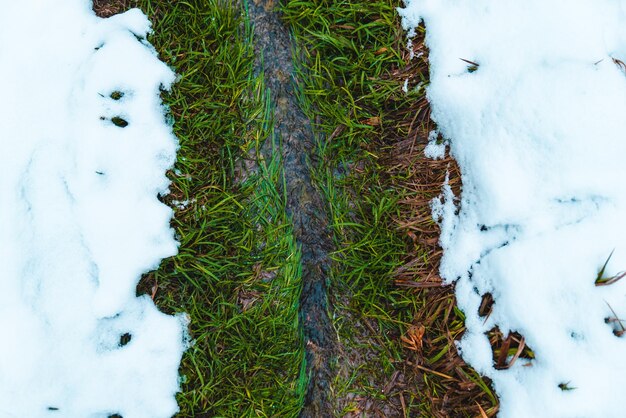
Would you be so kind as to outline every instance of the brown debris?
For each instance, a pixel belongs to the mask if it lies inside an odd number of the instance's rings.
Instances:
[[[519,332],[509,332],[505,339],[503,334],[497,326],[487,333],[493,349],[494,367],[499,370],[504,370],[510,368],[520,358],[528,360],[534,359],[534,352],[525,344],[525,339]],[[530,366],[533,364],[529,361],[523,366]]]
[[[601,278],[597,280],[596,279],[595,285],[598,286],[608,286],[617,282],[625,277],[626,277],[626,272],[621,272],[617,274],[608,278]]]
[[[407,349],[405,361],[422,380],[420,393],[427,398],[428,408],[427,415],[435,417],[465,416],[478,417],[494,417],[498,410],[497,398],[490,392],[482,388],[491,385],[487,378],[482,378],[462,360],[454,342],[460,339],[464,331],[463,318],[456,305],[453,285],[444,284],[439,274],[439,265],[442,253],[439,243],[439,225],[432,219],[430,201],[439,197],[446,178],[455,195],[459,197],[461,189],[461,178],[459,168],[449,155],[439,160],[432,160],[424,157],[424,149],[428,142],[428,136],[434,125],[430,118],[430,107],[426,97],[422,95],[409,114],[398,115],[404,135],[397,138],[391,154],[383,164],[393,178],[402,179],[396,186],[408,196],[401,201],[401,214],[396,221],[399,230],[403,231],[415,249],[407,258],[406,263],[396,271],[395,278],[396,285],[407,289],[423,304],[412,324],[401,339]],[[408,64],[406,68],[396,71],[392,76],[400,82],[407,80],[410,89],[423,82],[424,75],[428,73],[428,55],[423,36],[413,41],[413,61],[407,51],[405,59]],[[509,365],[528,351],[523,339],[511,336],[507,338],[510,347],[517,347],[519,351]],[[485,315],[489,314],[493,299],[483,307]]]
[[[613,58],[612,57],[612,61],[623,71],[626,72],[626,63],[623,63],[625,62],[619,59]]]
[[[257,302],[262,299],[263,294],[261,292],[246,290],[240,290],[238,294],[237,301],[238,304],[241,308],[242,312],[245,312],[253,306]]]
[[[406,335],[401,337],[405,347],[418,353],[421,353],[422,349],[423,339],[425,331],[425,327],[420,324],[416,325],[411,325],[408,329]]]
[[[484,317],[486,321],[490,315],[493,309],[494,301],[493,297],[491,293],[487,293],[482,296],[482,300],[480,305],[479,308],[479,316]]]
[[[618,317],[614,309],[606,302],[608,307],[611,311],[613,316],[605,318],[605,322],[608,324],[613,324],[615,327],[613,331],[614,335],[618,337],[622,337],[626,332],[626,328],[623,323],[623,320]]]
[[[136,4],[136,0],[93,0],[93,10],[99,17],[106,18],[125,11],[135,6]]]

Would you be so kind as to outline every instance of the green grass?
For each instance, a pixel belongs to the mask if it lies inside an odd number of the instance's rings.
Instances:
[[[394,272],[405,263],[408,255],[420,252],[397,226],[396,220],[401,216],[399,200],[407,196],[396,186],[402,174],[390,175],[387,164],[396,140],[406,135],[403,127],[404,115],[414,104],[416,97],[402,92],[402,82],[391,73],[407,65],[402,56],[405,41],[395,8],[401,4],[397,0],[325,1],[289,0],[284,5],[285,21],[290,24],[297,39],[300,63],[299,79],[302,84],[302,103],[312,120],[318,121],[315,127],[322,144],[320,149],[323,165],[317,173],[317,179],[324,191],[329,204],[336,247],[331,288],[336,327],[344,351],[355,355],[342,358],[337,365],[338,374],[333,388],[338,399],[336,412],[340,417],[349,412],[377,414],[374,410],[364,411],[359,399],[376,399],[382,414],[389,407],[400,408],[399,396],[404,396],[407,414],[414,415],[420,411],[421,396],[408,375],[409,385],[402,391],[381,392],[396,371],[405,372],[405,354],[400,338],[406,331],[420,306],[416,296],[394,286]]]
[[[241,164],[250,155],[254,155],[270,133],[267,93],[260,78],[252,76],[254,60],[251,27],[242,10],[226,0],[193,0],[172,2],[167,0],[139,0],[137,5],[145,11],[153,23],[154,33],[149,40],[156,47],[162,60],[173,66],[181,79],[164,98],[175,120],[174,129],[181,146],[175,168],[170,174],[172,194],[165,201],[189,201],[185,207],[177,209],[173,225],[181,245],[178,256],[164,261],[160,269],[144,278],[139,289],[148,293],[157,284],[156,302],[165,312],[187,312],[191,319],[190,328],[193,344],[184,356],[181,367],[182,391],[179,395],[180,417],[235,417],[296,416],[302,405],[305,385],[303,374],[303,346],[297,313],[300,288],[299,253],[284,209],[285,199],[277,190],[282,178],[280,167],[271,161],[261,164],[251,173],[245,173]]]
[[[244,10],[229,0],[131,0],[147,13],[155,28],[150,40],[164,60],[180,75],[180,80],[164,98],[175,121],[174,130],[181,143],[177,164],[170,174],[172,194],[164,199],[167,203],[188,202],[177,208],[173,224],[180,242],[180,255],[164,261],[159,270],[144,277],[138,291],[151,294],[156,287],[155,302],[166,312],[188,312],[193,344],[184,356],[181,367],[180,417],[298,417],[306,386],[303,337],[298,322],[298,301],[301,289],[300,254],[285,208],[286,197],[279,192],[285,176],[279,161],[258,159],[259,149],[272,134],[271,107],[262,74],[255,76],[252,31]],[[405,41],[396,10],[401,0],[283,0],[281,10],[297,41],[299,98],[320,139],[319,162],[313,176],[327,199],[335,248],[330,286],[333,322],[341,344],[331,396],[336,399],[336,415],[379,416],[439,416],[434,409],[450,389],[440,376],[415,371],[415,363],[433,367],[441,363],[463,375],[489,399],[486,404],[477,396],[462,399],[468,412],[478,399],[491,416],[497,402],[488,386],[476,372],[459,364],[451,341],[463,332],[463,313],[458,310],[450,293],[435,293],[436,304],[425,294],[395,287],[396,270],[415,256],[428,260],[431,255],[398,225],[407,215],[400,201],[417,197],[402,185],[413,180],[409,171],[392,167],[398,141],[407,137],[417,101],[423,99],[423,91],[405,94],[401,87],[408,72],[404,54]],[[401,339],[419,319],[434,326],[427,330],[421,358],[403,346]],[[412,83],[429,78],[425,71],[412,74]],[[400,375],[398,385],[389,384]]]
[[[424,89],[403,91],[404,79],[410,79],[409,88],[428,81],[427,65],[408,61],[404,33],[396,10],[403,3],[399,0],[285,0],[283,7],[285,21],[289,23],[297,40],[296,60],[300,63],[301,103],[315,124],[320,143],[319,154],[323,163],[315,175],[328,201],[335,244],[331,297],[334,305],[334,324],[339,336],[341,349],[333,389],[337,416],[450,416],[477,416],[480,404],[490,417],[497,411],[497,402],[488,384],[459,358],[452,341],[463,334],[463,313],[457,309],[452,288],[406,290],[395,285],[398,269],[418,258],[436,272],[437,262],[429,248],[420,247],[420,238],[401,225],[418,217],[411,210],[427,211],[428,200],[440,194],[437,184],[425,193],[411,184],[421,181],[419,167],[430,169],[419,152],[413,151],[409,163],[397,158],[399,152],[408,152],[399,144],[416,133],[425,142],[430,122],[424,108]],[[424,327],[423,347],[411,351],[401,340],[419,327]],[[423,202],[407,206],[406,202]]]

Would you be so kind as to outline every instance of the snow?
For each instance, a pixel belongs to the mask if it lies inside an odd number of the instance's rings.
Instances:
[[[408,80],[409,82],[408,78],[406,79],[405,80],[403,84],[402,90],[404,93],[408,93]]]
[[[406,8],[400,10],[405,28],[412,36],[422,20],[426,28],[426,43],[430,50],[430,85],[426,91],[432,107],[432,117],[461,169],[463,184],[462,196],[454,196],[446,183],[441,198],[432,202],[433,215],[442,226],[441,244],[444,250],[440,274],[449,282],[455,282],[459,305],[466,315],[467,331],[458,346],[465,360],[492,380],[501,402],[500,417],[624,417],[623,389],[626,385],[626,340],[613,333],[622,330],[620,323],[606,318],[626,318],[626,280],[602,288],[594,285],[600,270],[613,250],[605,276],[610,277],[626,269],[626,75],[618,61],[626,61],[626,1],[622,0],[470,0],[405,0]],[[497,325],[503,333],[518,331],[535,353],[535,360],[518,359],[508,370],[496,370],[486,333]],[[492,293],[496,304],[486,320],[477,311],[483,294]],[[562,390],[563,383],[573,390]]]
[[[115,414],[125,417],[171,417],[178,409],[174,395],[179,389],[178,368],[185,345],[186,317],[160,313],[148,296],[136,297],[136,286],[142,274],[157,267],[161,259],[174,255],[178,251],[169,222],[173,212],[156,198],[166,192],[169,184],[164,172],[174,164],[177,142],[165,120],[159,94],[161,88],[168,88],[175,78],[171,70],[157,59],[154,50],[144,39],[151,26],[145,16],[137,9],[103,20],[93,14],[90,0],[23,0],[3,3],[0,18],[0,79],[3,85],[0,106],[0,264],[0,333],[5,337],[0,352],[0,417],[108,417]],[[116,126],[120,121],[128,123],[126,127]]]
[[[428,158],[436,160],[438,159],[442,159],[445,157],[446,145],[444,141],[439,141],[439,135],[438,131],[431,131],[428,138],[429,140],[427,145],[424,150],[424,155]]]

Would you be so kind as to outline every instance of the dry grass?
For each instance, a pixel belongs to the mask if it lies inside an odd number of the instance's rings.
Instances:
[[[93,9],[99,17],[103,17],[105,18],[125,11],[132,7],[136,7],[136,0],[93,0]]]
[[[430,107],[423,93],[414,105],[388,112],[383,122],[377,115],[357,119],[380,139],[365,147],[365,151],[379,155],[376,166],[386,178],[391,180],[401,199],[393,224],[412,246],[401,266],[394,270],[395,287],[415,300],[418,307],[410,324],[401,335],[380,329],[386,323],[373,317],[351,318],[344,322],[354,325],[355,349],[346,348],[344,354],[349,365],[380,364],[370,359],[376,357],[392,358],[377,352],[396,354],[384,345],[395,339],[404,347],[401,351],[401,361],[394,360],[391,374],[383,377],[371,376],[372,383],[381,398],[351,391],[349,402],[357,406],[344,416],[416,416],[417,410],[410,396],[419,397],[419,416],[432,417],[494,417],[498,410],[498,402],[487,379],[482,378],[462,360],[454,344],[464,333],[464,314],[457,308],[453,285],[444,285],[438,271],[442,252],[438,244],[440,230],[431,217],[430,201],[439,195],[446,175],[455,194],[461,191],[460,173],[453,159],[448,156],[441,160],[430,160],[423,156],[429,133],[434,127],[430,119]],[[416,39],[413,46],[416,59],[411,60],[402,46],[395,49],[404,51],[403,60],[407,65],[392,72],[389,77],[401,85],[407,79],[409,90],[428,81],[425,77],[428,73],[428,53],[422,39]],[[494,350],[494,363],[498,364],[501,356],[503,367],[508,357],[503,354],[513,352],[514,358],[531,356],[520,335],[504,336],[495,329],[490,336]],[[94,9],[101,17],[107,17],[136,5],[136,0],[94,0]],[[258,302],[259,293],[243,289],[236,295],[236,302],[245,313]],[[328,137],[328,143],[345,134],[346,126],[339,123]],[[399,33],[396,44],[404,45],[403,34]],[[375,51],[374,57],[385,56],[382,48]],[[361,168],[356,163],[351,169],[357,174]],[[488,307],[486,303],[484,315],[488,315]],[[333,32],[342,27],[335,25]],[[172,190],[177,191],[175,183]]]
[[[438,272],[442,253],[438,243],[440,232],[439,225],[432,220],[430,201],[439,196],[446,177],[455,195],[459,195],[461,188],[461,176],[457,165],[449,155],[439,160],[432,160],[424,157],[424,149],[427,144],[429,132],[435,128],[430,119],[430,105],[423,95],[416,104],[411,115],[397,115],[403,119],[407,135],[396,142],[388,161],[384,164],[393,178],[402,179],[396,186],[406,191],[402,195],[411,196],[400,202],[402,206],[401,216],[397,220],[397,227],[409,237],[420,251],[408,257],[405,264],[396,271],[396,284],[414,294],[423,305],[414,318],[413,324],[402,339],[410,353],[405,360],[422,379],[423,392],[429,404],[425,411],[435,417],[465,416],[494,417],[498,410],[498,402],[491,389],[489,379],[482,378],[462,360],[454,343],[461,338],[465,329],[463,313],[457,308],[453,285],[444,284]],[[399,80],[408,80],[408,89],[414,89],[424,80],[419,76],[428,72],[428,54],[423,37],[413,41],[413,51],[415,58],[411,60],[407,51],[405,59],[410,65],[392,75]],[[506,354],[511,346],[515,346],[516,355],[509,365],[524,352],[523,336],[516,340],[510,335],[503,344],[507,347],[494,347],[494,352]],[[422,256],[425,248],[428,257]]]

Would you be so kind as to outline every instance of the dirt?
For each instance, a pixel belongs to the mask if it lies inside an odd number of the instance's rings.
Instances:
[[[93,0],[93,9],[96,14],[100,17],[109,17],[119,13],[121,13],[136,5],[136,1],[132,0]]]
[[[328,313],[327,283],[330,270],[330,259],[328,255],[333,246],[328,224],[326,206],[321,193],[314,185],[311,174],[316,162],[316,139],[312,131],[311,124],[299,105],[296,93],[296,75],[293,59],[294,42],[280,18],[276,0],[250,0],[249,11],[254,27],[255,50],[257,57],[257,72],[263,71],[266,85],[270,92],[274,119],[274,139],[266,144],[263,151],[268,161],[275,153],[280,153],[286,180],[287,212],[292,220],[295,236],[302,252],[302,292],[300,302],[300,318],[306,342],[306,369],[309,381],[301,417],[333,416],[330,396],[330,386],[333,376],[331,365],[336,353],[337,341]]]

